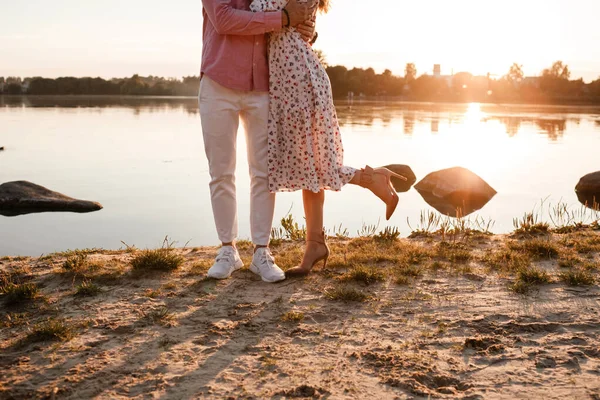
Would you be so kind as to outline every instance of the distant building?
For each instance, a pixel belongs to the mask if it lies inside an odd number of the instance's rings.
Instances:
[[[455,74],[447,75],[442,75],[441,72],[441,64],[434,64],[433,69],[433,76],[438,79],[442,79],[445,80],[447,85],[451,87],[453,76]]]

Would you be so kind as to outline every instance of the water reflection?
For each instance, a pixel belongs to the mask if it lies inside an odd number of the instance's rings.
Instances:
[[[594,193],[588,193],[576,192],[579,202],[586,207],[596,211],[600,211],[600,192]]]
[[[555,141],[562,137],[566,129],[566,119],[556,120],[539,119],[535,121],[535,122],[539,129],[545,133],[551,141]]]
[[[134,114],[138,115],[142,112],[152,113],[176,110],[181,110],[193,114],[198,114],[198,105],[196,97],[148,97],[126,96],[0,96],[0,107],[17,108],[95,108],[100,109],[113,108],[125,108],[133,110]]]
[[[412,136],[420,124],[428,124],[429,132],[438,133],[457,124],[461,125],[468,122],[473,125],[478,125],[497,122],[503,125],[507,136],[514,137],[520,133],[523,127],[534,127],[536,132],[545,136],[553,142],[562,138],[567,128],[567,122],[579,125],[581,120],[576,113],[587,112],[600,114],[600,107],[558,107],[536,106],[512,106],[508,112],[506,106],[483,104],[451,104],[380,102],[363,101],[355,102],[340,101],[336,103],[338,116],[341,126],[361,126],[370,127],[377,124],[385,128],[400,123],[405,135]],[[101,110],[107,108],[130,108],[136,116],[144,112],[155,113],[177,110],[193,115],[198,115],[197,99],[193,97],[82,96],[0,96],[0,107],[19,108],[92,108]],[[600,120],[594,120],[595,126],[600,126]]]

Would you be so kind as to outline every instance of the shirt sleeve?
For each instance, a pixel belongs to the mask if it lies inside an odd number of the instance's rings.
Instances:
[[[218,34],[231,35],[257,35],[280,30],[282,28],[280,12],[254,12],[236,9],[230,6],[230,0],[202,0],[203,7],[210,21],[213,25]]]

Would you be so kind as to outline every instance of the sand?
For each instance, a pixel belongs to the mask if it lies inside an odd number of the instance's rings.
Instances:
[[[87,298],[73,295],[82,278],[79,274],[65,272],[62,266],[69,255],[55,255],[45,258],[5,258],[0,261],[0,272],[14,281],[37,283],[44,297],[13,307],[0,303],[0,399],[54,398],[59,399],[106,399],[137,398],[185,399],[194,398],[239,399],[285,398],[384,399],[458,398],[465,399],[600,399],[600,291],[598,285],[570,287],[556,278],[559,268],[556,260],[533,262],[553,273],[553,283],[535,286],[526,296],[507,289],[514,278],[511,274],[491,272],[480,259],[512,238],[492,235],[470,245],[475,257],[457,268],[428,269],[423,276],[400,286],[391,278],[369,285],[360,282],[340,283],[347,269],[335,265],[324,271],[318,268],[310,278],[267,285],[248,270],[237,271],[231,279],[217,282],[203,278],[216,248],[176,249],[186,262],[175,272],[130,274],[128,263],[136,251],[91,251],[86,262],[97,264],[93,279],[103,292]],[[71,340],[28,341],[36,324],[50,317],[63,318],[76,328]],[[330,300],[326,294],[343,285],[367,294],[370,298],[364,302]],[[287,251],[290,265],[300,253],[298,244],[285,244],[274,249],[276,255]],[[401,243],[428,247],[442,240],[400,239]],[[373,260],[371,268],[387,269],[389,262]],[[591,263],[599,264],[597,252],[584,255]],[[340,240],[334,250],[341,252],[350,245]],[[251,250],[246,248],[243,255],[247,265]]]

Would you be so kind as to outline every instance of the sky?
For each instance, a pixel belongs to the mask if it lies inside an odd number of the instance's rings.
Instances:
[[[581,77],[588,82],[600,78],[600,27],[597,23],[600,7],[600,0],[486,0],[423,0],[408,2],[397,0],[333,0],[330,14],[318,16],[317,27],[320,36],[314,47],[323,50],[329,64],[363,68],[372,67],[379,73],[388,68],[396,75],[403,75],[406,63],[415,62],[419,74],[432,72],[433,64],[442,64],[442,75],[465,71],[480,74],[505,75],[513,61],[522,64],[526,75],[537,75],[554,61],[561,60],[570,65],[572,80]],[[0,1],[0,76],[100,76],[105,78],[130,76],[134,74],[173,77],[197,75],[200,67],[202,43],[202,0],[54,0]]]

